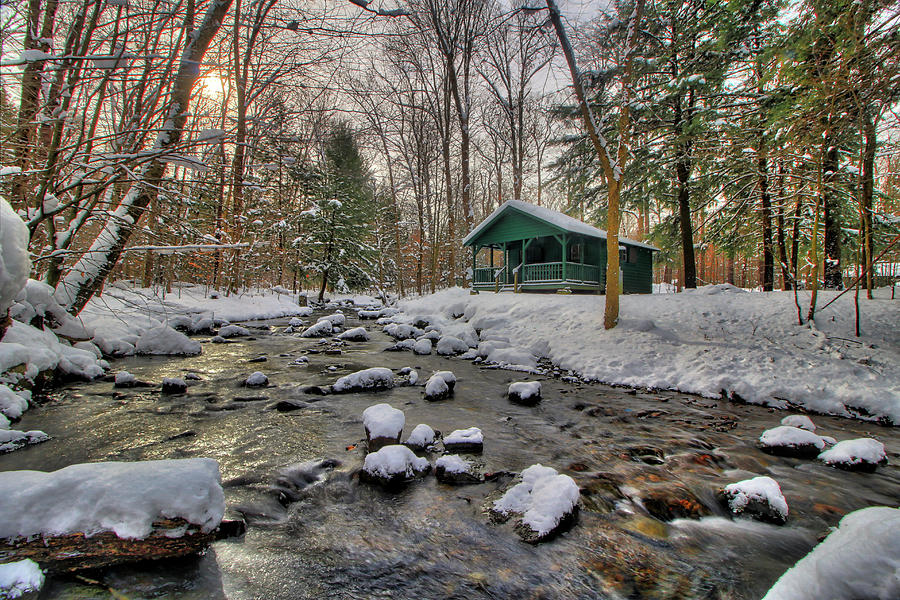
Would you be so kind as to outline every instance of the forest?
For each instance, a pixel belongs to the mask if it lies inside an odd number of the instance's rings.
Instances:
[[[54,286],[69,311],[76,314],[110,277],[165,289],[175,281],[202,283],[228,293],[249,287],[420,294],[466,283],[471,276],[461,239],[505,199],[525,200],[657,246],[654,281],[678,289],[723,282],[764,290],[855,285],[870,290],[899,275],[898,104],[900,93],[900,9],[884,0],[702,0],[566,4],[488,0],[262,1],[38,0],[3,3],[0,105],[0,190],[28,224],[35,276]],[[605,160],[595,140],[614,149]]]

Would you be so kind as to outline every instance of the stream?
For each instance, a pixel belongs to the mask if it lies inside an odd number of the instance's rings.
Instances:
[[[209,457],[219,460],[229,516],[247,519],[246,536],[217,542],[202,557],[108,569],[84,578],[49,578],[40,598],[306,599],[333,598],[463,599],[484,598],[695,598],[757,600],[787,568],[808,552],[846,512],[873,505],[896,506],[900,500],[900,431],[869,423],[812,415],[820,434],[838,438],[875,437],[887,445],[890,464],[869,475],[839,471],[813,461],[772,457],[754,447],[759,434],[791,413],[670,392],[650,392],[585,383],[559,374],[534,375],[483,367],[469,361],[382,350],[394,342],[377,325],[348,317],[347,328],[365,324],[372,341],[345,343],[336,355],[333,344],[281,332],[288,319],[247,323],[253,335],[223,344],[203,343],[203,355],[188,358],[138,357],[112,361],[113,371],[126,370],[157,387],[119,390],[109,381],[71,383],[52,392],[49,401],[30,410],[16,428],[47,431],[52,441],[0,456],[0,470],[33,469],[48,471],[83,462]],[[477,425],[485,434],[484,454],[477,458],[487,471],[517,471],[539,462],[572,476],[582,490],[582,509],[576,526],[550,542],[534,546],[521,542],[510,525],[492,525],[482,509],[513,481],[508,477],[470,486],[443,486],[431,475],[394,494],[359,482],[355,474],[363,461],[363,409],[384,401],[406,412],[405,437],[418,422],[444,432]],[[341,375],[372,366],[416,368],[423,382],[435,370],[453,370],[459,381],[450,400],[425,402],[422,386],[406,386],[379,393],[320,396],[304,394],[305,386],[329,384]],[[778,480],[791,511],[785,527],[728,517],[714,499],[716,488],[763,473]],[[510,404],[504,395],[509,382],[540,379],[544,398],[536,408]],[[158,386],[163,377],[182,377],[190,372],[199,376],[185,395],[161,395]],[[269,388],[240,387],[246,376],[258,369],[269,376]],[[306,402],[297,410],[283,413],[272,406],[282,400]],[[307,365],[293,364],[301,355],[309,358]]]

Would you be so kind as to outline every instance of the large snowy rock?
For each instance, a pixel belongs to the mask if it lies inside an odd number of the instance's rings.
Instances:
[[[363,413],[363,422],[366,434],[369,453],[373,452],[385,446],[398,444],[405,424],[405,417],[404,412],[385,403],[381,403],[366,408]]]
[[[346,321],[345,315],[339,311],[338,311],[330,315],[323,316],[318,319],[318,322],[326,321],[330,322],[333,327],[343,327]]]
[[[472,463],[455,454],[441,456],[435,463],[435,475],[438,481],[446,484],[457,485],[476,484],[484,482],[484,476],[480,473]]]
[[[363,342],[369,340],[369,336],[368,333],[364,327],[356,327],[343,332],[337,336],[339,339],[353,341]]]
[[[331,386],[331,390],[335,393],[348,393],[366,391],[378,391],[394,388],[394,380],[393,373],[390,369],[383,367],[375,367],[355,372],[345,376],[341,377]]]
[[[48,329],[39,329],[18,321],[12,321],[0,345],[0,373],[4,373],[23,364],[23,377],[33,381],[40,373],[54,369],[65,375],[87,379],[92,379],[100,376],[108,366],[104,361],[97,359],[96,355],[91,351],[74,347],[61,341],[54,332]]]
[[[490,511],[493,518],[500,522],[504,522],[514,515],[521,516],[515,530],[525,542],[536,543],[549,539],[562,530],[573,523],[577,515],[580,492],[573,478],[558,473],[555,469],[536,464],[521,472],[522,481],[507,490],[503,496],[491,504]]]
[[[483,450],[483,443],[484,439],[482,431],[476,427],[469,427],[471,428],[455,430],[445,437],[443,441],[446,452],[461,453],[481,453]]]
[[[388,445],[366,456],[363,468],[360,474],[361,479],[387,487],[395,487],[406,483],[415,477],[427,473],[430,469],[430,464],[427,459],[418,457],[406,446],[398,445]]]
[[[540,402],[542,397],[541,392],[541,383],[536,381],[529,382],[515,382],[509,385],[508,390],[508,398],[511,402],[527,406],[533,406]]]
[[[432,351],[432,340],[427,338],[423,337],[417,340],[416,340],[413,346],[413,352],[417,355],[430,355]]]
[[[246,328],[238,325],[230,324],[220,328],[218,332],[218,337],[227,339],[233,337],[245,337],[250,335],[250,331]]]
[[[824,441],[817,435],[809,431],[795,427],[782,425],[763,432],[759,439],[759,446],[762,451],[775,455],[799,458],[815,458],[825,447]]]
[[[316,323],[303,331],[300,335],[305,338],[326,337],[331,336],[333,331],[333,326],[331,320],[326,319]]]
[[[26,284],[31,267],[28,251],[29,233],[25,224],[6,200],[0,198],[0,318],[5,318],[9,309],[19,292]]]
[[[263,387],[268,385],[269,381],[268,377],[264,373],[257,371],[250,375],[244,380],[243,385],[250,387]]]
[[[0,565],[0,600],[12,600],[22,597],[25,593],[37,592],[42,588],[44,581],[44,575],[38,564],[28,558],[23,560]]]
[[[452,355],[461,354],[469,350],[469,346],[462,340],[454,336],[444,335],[438,342],[436,346],[436,352],[441,355]]]
[[[455,386],[456,378],[450,371],[440,371],[430,377],[425,386],[425,399],[429,401],[437,401],[446,399],[451,395]]]
[[[135,346],[135,353],[143,355],[196,355],[201,353],[201,345],[180,332],[166,325],[162,325],[148,330],[139,337]]]
[[[411,325],[405,324],[391,323],[383,327],[383,331],[388,335],[398,340],[404,340],[417,338],[424,334],[424,331]]]
[[[821,600],[826,599],[845,600],[895,600],[900,597],[900,509],[887,507],[869,507],[850,513],[842,518],[837,529],[796,564],[781,576],[762,600]]]
[[[887,464],[887,455],[884,444],[872,438],[859,438],[839,442],[827,450],[818,455],[818,459],[831,466],[851,471],[874,472],[877,466]]]
[[[760,476],[727,485],[722,491],[721,495],[731,512],[736,515],[746,515],[759,520],[781,525],[786,522],[788,515],[788,505],[777,482],[770,477]]]
[[[48,441],[51,438],[44,432],[39,430],[23,431],[0,428],[0,454],[8,453],[23,447]]]
[[[114,532],[120,538],[144,538],[150,534],[156,521],[180,518],[208,532],[216,528],[222,520],[225,507],[224,495],[220,482],[218,463],[213,459],[194,458],[190,459],[133,462],[105,462],[73,465],[53,472],[27,471],[0,472],[0,516],[0,540],[41,535],[48,536],[82,533],[88,536],[106,531]]]

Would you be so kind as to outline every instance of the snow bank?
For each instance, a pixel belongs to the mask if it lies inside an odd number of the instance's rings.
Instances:
[[[0,318],[4,318],[18,293],[26,284],[31,267],[28,251],[29,232],[25,224],[5,199],[0,198]]]
[[[135,353],[142,355],[183,355],[188,356],[201,354],[201,347],[199,343],[191,339],[182,333],[166,325],[160,325],[144,332],[137,340],[135,344]]]
[[[866,465],[874,466],[887,462],[887,456],[884,444],[874,439],[868,438],[859,438],[839,442],[819,455],[818,459],[829,465],[847,468]]]
[[[363,424],[370,438],[399,438],[400,435],[405,425],[405,417],[404,412],[385,403],[383,403],[367,407],[363,413]]]
[[[333,391],[339,393],[354,391],[388,389],[394,387],[394,382],[393,373],[390,369],[383,367],[375,367],[355,372],[339,378],[332,386]]]
[[[29,325],[13,320],[0,343],[0,375],[5,375],[7,379],[16,379],[6,373],[15,367],[24,366],[23,375],[25,379],[32,380],[41,372],[56,369],[65,374],[87,379],[91,379],[102,375],[107,365],[105,361],[99,360],[93,352],[75,347],[61,341],[54,332],[48,329],[38,329]]]
[[[505,338],[521,357],[545,358],[588,379],[622,385],[676,390],[711,397],[737,397],[748,402],[784,408],[789,402],[817,412],[846,416],[882,417],[900,423],[900,303],[888,301],[884,290],[876,290],[876,300],[861,302],[862,344],[846,344],[838,338],[854,338],[853,296],[847,294],[819,313],[814,327],[797,326],[793,292],[745,293],[718,287],[693,293],[621,296],[620,325],[611,331],[602,329],[603,296],[480,293],[472,297],[460,287],[402,302],[403,319],[425,315],[446,334],[448,325],[462,323],[480,331],[480,339]],[[820,291],[821,305],[834,298],[837,292]],[[808,302],[808,292],[801,292],[800,303]],[[462,320],[454,319],[453,314],[463,314]]]
[[[39,591],[42,587],[44,582],[44,575],[38,564],[29,559],[0,565],[0,599],[8,599],[12,600],[20,597],[26,593]]]
[[[894,600],[900,597],[900,509],[887,507],[869,507],[849,514],[842,518],[837,529],[783,575],[767,593],[762,600],[820,600],[826,598],[883,600]]]
[[[143,538],[151,533],[153,522],[163,518],[181,518],[209,532],[219,525],[224,513],[225,503],[220,481],[218,462],[211,459],[191,459],[132,462],[106,462],[74,465],[52,472],[28,471],[0,472],[0,487],[4,492],[0,497],[0,539],[41,535],[60,535],[80,532],[91,535],[104,531],[111,531],[121,538]]]
[[[579,499],[579,489],[573,478],[558,473],[555,469],[537,464],[522,471],[522,482],[512,487],[499,499],[494,502],[492,506],[494,511],[505,516],[513,513],[522,514],[522,523],[540,536],[547,535],[559,525],[564,517],[574,511]]]

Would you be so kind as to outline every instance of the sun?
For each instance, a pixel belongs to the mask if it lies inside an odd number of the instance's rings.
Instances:
[[[214,72],[210,72],[200,78],[198,87],[201,94],[210,98],[220,98],[224,96],[225,90],[225,83],[218,73]]]

